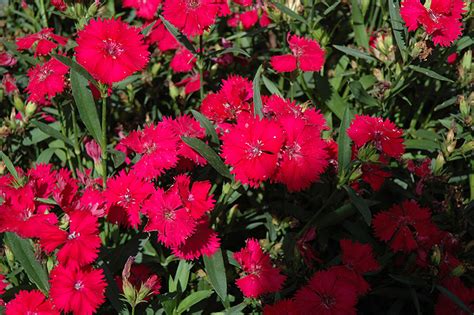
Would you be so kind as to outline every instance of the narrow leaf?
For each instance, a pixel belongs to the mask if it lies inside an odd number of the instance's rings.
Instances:
[[[0,151],[0,156],[4,162],[6,167],[10,173],[14,178],[18,183],[19,181],[19,177],[17,172],[11,160],[10,159],[4,152]]]
[[[351,140],[347,134],[347,129],[350,125],[352,118],[352,114],[349,107],[346,107],[341,123],[339,130],[338,141],[337,139],[339,149],[338,153],[339,175],[340,176],[347,171],[351,158],[352,153],[351,148]]]
[[[262,75],[262,80],[265,86],[270,93],[275,94],[281,97],[283,97],[282,93],[281,93],[276,85],[270,80],[266,77],[267,76]]]
[[[53,54],[52,56],[59,61],[70,68],[70,69],[75,71],[92,83],[98,88],[99,84],[92,76],[88,71],[76,62],[69,58],[63,55]]]
[[[46,272],[43,268],[41,264],[36,260],[33,248],[29,240],[23,239],[19,237],[13,233],[5,233],[5,242],[8,246],[12,252],[16,260],[18,261],[25,271],[30,281],[36,285],[43,293],[47,294],[49,289],[48,276]]]
[[[333,45],[333,47],[340,51],[345,53],[349,55],[357,58],[361,58],[370,61],[376,61],[376,59],[364,52],[359,51],[359,50],[348,47],[337,45]]]
[[[262,111],[263,107],[262,102],[260,91],[260,77],[263,70],[263,69],[262,65],[260,65],[255,75],[253,82],[253,91],[254,111],[254,116],[258,116],[261,118],[263,117],[263,113]]]
[[[406,60],[407,54],[407,48],[403,36],[406,36],[405,29],[403,25],[402,20],[400,14],[400,10],[399,6],[397,2],[393,0],[389,0],[389,11],[392,28],[396,43],[398,47],[403,60]]]
[[[458,306],[466,312],[468,313],[466,314],[472,314],[472,312],[471,310],[460,298],[450,291],[442,286],[438,285],[436,285],[436,287],[440,292],[446,296],[451,300]]]
[[[249,58],[251,57],[248,52],[243,49],[236,47],[232,47],[224,49],[215,52],[214,54],[218,56],[229,53],[240,55],[238,54],[243,55]]]
[[[227,295],[227,282],[224,262],[221,250],[219,249],[214,255],[210,257],[203,254],[203,259],[206,271],[212,286],[216,292],[223,302],[225,302]]]
[[[410,68],[415,71],[423,74],[427,76],[441,81],[452,82],[454,81],[437,73],[431,70],[421,67],[413,65],[409,65],[409,69]]]
[[[184,34],[183,34],[173,25],[169,22],[162,16],[161,15],[159,16],[164,25],[167,29],[173,36],[176,40],[195,55],[197,55],[198,54],[196,50],[193,45]]]
[[[272,2],[278,9],[279,10],[283,13],[294,19],[295,19],[305,24],[307,24],[307,20],[302,16],[297,13],[284,5],[276,1]]]
[[[219,139],[214,126],[206,117],[199,112],[195,110],[191,110],[191,112],[195,119],[199,121],[202,127],[206,130],[206,134],[210,137],[212,143],[219,144]]]
[[[353,204],[360,213],[362,216],[367,225],[371,226],[372,217],[370,209],[365,200],[359,196],[357,194],[353,189],[347,186],[344,186],[344,188],[347,192],[352,204]]]
[[[141,30],[141,34],[146,37],[146,35],[147,37],[156,23],[157,22],[156,20],[154,21],[147,26]]]
[[[54,138],[64,142],[65,143],[71,146],[73,146],[73,142],[68,138],[57,130],[46,124],[42,122],[38,121],[31,121],[32,124],[40,129],[40,130]]]
[[[359,81],[353,81],[349,83],[349,85],[350,89],[356,100],[363,104],[374,107],[378,107],[380,106],[379,102],[367,93],[367,92]]]
[[[207,144],[200,140],[196,138],[182,137],[183,141],[206,159],[207,161],[218,173],[227,178],[232,179],[230,172],[222,160],[215,151],[210,148]]]
[[[101,129],[100,125],[99,118],[93,97],[91,92],[88,87],[88,83],[87,79],[82,76],[77,72],[71,68],[71,72],[70,76],[73,96],[80,116],[84,124],[89,132],[92,136],[99,144],[102,143],[101,136]]]
[[[357,0],[353,0],[351,1],[352,7],[352,21],[354,32],[355,40],[358,45],[367,49],[369,48],[369,41],[368,36],[366,31],[366,27],[364,23],[364,18],[360,8]]]
[[[204,291],[200,291],[194,292],[181,301],[176,311],[179,315],[186,311],[194,305],[207,298],[212,295],[213,291],[211,290],[202,290]]]

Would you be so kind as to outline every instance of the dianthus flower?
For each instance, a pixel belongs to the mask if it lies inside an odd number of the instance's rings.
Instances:
[[[188,36],[194,36],[203,34],[204,31],[215,22],[216,17],[219,12],[219,6],[215,0],[164,0],[163,13],[164,18]]]
[[[201,111],[203,115],[216,122],[222,122],[228,120],[235,120],[238,115],[242,112],[250,112],[253,96],[253,91],[252,82],[246,78],[236,75],[232,75],[222,82],[222,86],[218,93],[211,93],[206,96],[201,105]]]
[[[432,0],[429,8],[425,7],[419,0],[404,0],[401,4],[400,14],[407,26],[409,31],[415,31],[419,26],[423,27],[427,34],[431,36],[434,44],[446,47],[451,45],[462,33],[462,15],[465,11],[465,4],[463,0]]]
[[[318,179],[328,165],[328,156],[325,147],[325,143],[321,138],[320,132],[321,130],[319,126],[306,126],[304,119],[287,116],[279,120],[285,135],[286,140],[280,153],[277,172],[274,177],[275,181],[285,184],[290,192],[299,191],[307,188]]]
[[[399,158],[404,152],[405,148],[403,144],[403,131],[395,126],[396,125],[388,120],[389,119],[384,120],[381,118],[364,115],[356,115],[347,131],[348,136],[353,140],[357,147],[361,147],[368,143],[372,144],[377,150],[393,158]]]
[[[444,281],[442,285],[452,293],[464,303],[471,311],[469,313],[459,307],[459,304],[454,302],[451,298],[441,293],[438,298],[437,302],[435,306],[435,315],[469,315],[474,313],[474,289],[466,287],[459,278],[453,278],[448,279]]]
[[[131,132],[126,138],[122,139],[120,143],[134,152],[141,155],[140,159],[132,168],[137,175],[144,178],[153,178],[159,176],[167,169],[174,167],[178,161],[178,156],[177,152],[179,139],[173,131],[166,127],[166,124],[160,123],[157,125],[152,125],[146,126],[143,130]]]
[[[147,43],[152,44],[156,44],[158,48],[162,53],[169,50],[173,50],[177,49],[180,45],[173,35],[169,32],[161,21],[162,20],[157,20],[153,27],[151,32],[147,38]]]
[[[219,249],[220,245],[220,241],[218,237],[216,232],[212,230],[209,226],[209,221],[203,218],[198,221],[196,225],[195,231],[181,244],[176,246],[172,246],[172,251],[175,256],[181,259],[190,260],[197,259],[203,255],[207,256],[211,256]]]
[[[418,248],[417,239],[424,236],[429,231],[428,227],[433,226],[429,209],[420,207],[415,201],[404,200],[400,205],[394,205],[388,210],[378,213],[374,218],[372,222],[375,234],[379,240],[391,243],[391,247],[393,251],[400,251],[409,252]]]
[[[295,304],[299,314],[313,314],[336,315],[343,314],[347,315],[356,314],[355,306],[357,302],[357,298],[356,291],[352,284],[346,282],[340,279],[336,271],[328,270],[330,271],[321,271],[317,272],[312,276],[307,285],[298,290],[295,296]]]
[[[149,56],[148,47],[144,43],[144,39],[139,29],[135,28],[120,20],[110,19],[97,19],[89,22],[84,29],[78,32],[77,43],[75,51],[77,62],[81,65],[98,80],[104,83],[109,84],[121,81],[135,72],[143,69],[148,62]]]
[[[83,268],[79,268],[71,266],[65,267],[59,264],[51,271],[50,280],[51,285],[50,290],[50,296],[56,307],[65,312],[71,312],[75,315],[91,315],[96,312],[98,308],[105,300],[105,289],[107,285],[105,281],[102,269]]]
[[[59,45],[64,45],[67,43],[68,39],[65,37],[60,36],[53,33],[53,28],[43,28],[40,32],[22,37],[18,38],[16,42],[18,50],[23,50],[30,49],[36,42],[35,54],[34,52],[35,57],[42,55],[47,55],[54,49]]]
[[[29,80],[26,90],[29,94],[28,101],[43,104],[47,103],[47,98],[49,100],[59,93],[63,92],[65,85],[65,75],[69,70],[67,66],[55,59],[51,59],[43,64],[39,64],[29,69],[27,73]]]
[[[149,20],[153,19],[158,9],[158,8],[162,1],[160,0],[124,0],[123,3],[123,7],[126,8],[132,8],[136,9],[136,15],[139,17]]]
[[[4,51],[5,52],[0,52],[0,66],[8,67],[12,67],[16,65],[17,64],[17,60],[13,55],[9,53]]]
[[[213,195],[208,195],[211,188],[211,183],[208,181],[196,181],[191,184],[191,179],[186,175],[178,175],[175,179],[175,183],[172,188],[172,190],[175,190],[178,195],[181,199],[182,203],[192,217],[196,219],[200,218],[205,214],[213,209],[215,201],[213,198]]]
[[[263,315],[299,315],[299,313],[297,312],[295,304],[293,300],[283,299],[285,300],[281,300],[276,303],[272,305],[265,305],[263,309]]]
[[[48,300],[46,298],[43,293],[37,290],[29,291],[21,290],[16,294],[14,299],[13,299],[6,304],[5,315],[35,314],[48,315],[58,315],[60,314],[58,310],[54,308],[53,304]]]
[[[139,177],[132,171],[128,173],[121,171],[118,175],[112,178],[109,178],[104,196],[107,201],[107,204],[109,208],[107,219],[111,222],[118,223],[125,226],[129,226],[136,228],[141,221],[140,215],[144,202],[154,193],[154,188],[152,184]]]
[[[270,255],[263,253],[259,243],[256,239],[248,239],[246,242],[246,246],[239,251],[234,253],[234,257],[241,267],[245,275],[235,281],[237,285],[244,295],[246,297],[253,298],[257,298],[262,295],[267,293],[278,292],[281,288],[286,279],[286,276],[282,275],[280,269],[272,266]]]
[[[225,159],[225,163],[232,166],[231,174],[235,174],[237,180],[254,187],[258,186],[261,182],[270,178],[274,173],[277,167],[278,155],[284,141],[282,130],[278,124],[269,120],[256,118],[249,115],[240,115],[236,124],[231,127],[229,133],[222,135],[222,155]]]
[[[99,234],[97,218],[88,212],[84,211],[75,211],[69,214],[69,231],[60,230],[56,225],[44,226],[39,234],[40,242],[43,248],[49,253],[60,247],[57,256],[59,262],[64,265],[72,264],[82,266],[92,263],[97,257],[101,241]]]
[[[153,286],[150,288],[153,295],[160,294],[161,284],[159,277],[155,274],[151,268],[146,265],[142,264],[132,264],[130,268],[129,274],[126,280],[138,291],[143,284],[147,283],[148,279],[153,279]],[[121,291],[123,292],[123,279],[120,277],[116,277],[116,281]]]
[[[170,65],[171,69],[175,72],[188,72],[192,70],[196,62],[196,59],[194,55],[187,49],[183,47],[181,47],[175,54],[172,59],[170,63]]]
[[[9,73],[5,73],[7,74],[4,74],[2,79],[1,84],[2,85],[4,90],[7,95],[11,95],[13,93],[18,92],[18,88],[16,84],[16,79]]]
[[[271,66],[278,72],[291,72],[297,69],[304,71],[320,71],[324,64],[325,52],[321,48],[318,42],[315,40],[288,34],[288,42],[292,53],[279,56],[273,56],[271,59]]]

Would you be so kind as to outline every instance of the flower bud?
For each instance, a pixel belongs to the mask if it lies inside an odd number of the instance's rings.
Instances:
[[[466,269],[463,264],[459,264],[458,266],[451,271],[451,274],[456,277],[458,277],[464,274],[466,270]]]
[[[433,251],[431,255],[431,261],[435,266],[439,266],[441,259],[441,253],[440,249],[438,245],[436,245],[433,247]]]
[[[24,103],[21,98],[17,95],[15,95],[14,98],[14,105],[16,109],[20,112],[24,112],[24,107],[25,109]]]
[[[25,109],[25,113],[26,117],[30,117],[31,116],[36,112],[37,106],[36,104],[32,102],[28,102]]]

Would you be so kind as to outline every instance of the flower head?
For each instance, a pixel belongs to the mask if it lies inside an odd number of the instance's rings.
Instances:
[[[160,4],[161,4],[162,0],[124,0],[123,3],[123,7],[126,8],[132,8],[136,9],[136,15],[139,17],[149,20],[153,19],[157,11]]]
[[[65,85],[65,75],[69,70],[67,66],[55,59],[51,59],[43,64],[39,64],[28,70],[27,74],[29,78],[29,82],[26,90],[29,94],[28,100],[34,102],[41,104],[45,104],[52,98],[59,93],[63,92]]]
[[[22,37],[18,38],[16,42],[18,50],[23,50],[30,49],[35,43],[36,45],[34,57],[42,55],[47,55],[54,49],[59,45],[64,45],[67,43],[68,39],[64,37],[54,34],[52,28],[43,28],[40,32]]]
[[[15,298],[10,301],[6,304],[5,315],[35,314],[48,315],[58,315],[61,313],[56,309],[55,309],[51,301],[47,300],[43,293],[37,290],[28,291],[20,290],[15,296]]]
[[[173,246],[172,249],[174,255],[179,258],[189,260],[196,259],[202,256],[202,255],[211,256],[219,249],[220,245],[220,241],[218,237],[216,232],[212,230],[209,226],[209,221],[206,219],[200,219],[196,225],[195,231],[181,244],[176,246]]]
[[[135,28],[120,20],[110,19],[97,19],[89,22],[84,29],[78,32],[77,43],[75,50],[77,62],[81,65],[97,79],[102,82],[108,84],[121,81],[135,72],[143,69],[148,62],[149,57],[149,53],[139,29]]]

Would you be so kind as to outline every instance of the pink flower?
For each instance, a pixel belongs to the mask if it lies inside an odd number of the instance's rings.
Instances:
[[[254,10],[251,10],[241,13],[239,17],[241,22],[242,22],[242,25],[246,30],[249,29],[257,23],[259,18],[258,17],[258,10],[256,9],[252,9]]]
[[[244,295],[246,297],[253,298],[257,298],[262,295],[267,293],[278,292],[282,287],[286,279],[286,276],[282,275],[280,269],[272,266],[270,257],[268,254],[264,254],[257,240],[253,239],[247,239],[246,246],[239,251],[234,253],[234,257],[241,267],[245,275],[235,281],[237,285]]]
[[[149,20],[153,19],[157,11],[160,4],[161,4],[161,0],[124,0],[123,3],[123,7],[126,8],[132,8],[136,9],[136,15],[139,17]]]
[[[262,182],[272,177],[277,167],[278,155],[284,141],[282,130],[277,123],[265,119],[261,120],[249,115],[241,115],[237,120],[237,124],[230,127],[230,131],[222,136],[222,154],[226,164],[232,166],[231,174],[235,174],[236,179],[251,186],[256,187]]]
[[[458,57],[458,54],[455,52],[451,54],[447,57],[447,63],[450,64],[454,64],[456,61]]]
[[[96,164],[100,163],[102,154],[102,151],[99,145],[96,141],[92,139],[85,144],[85,148],[87,153],[93,160],[95,164]]]
[[[219,249],[220,245],[220,241],[218,237],[216,232],[209,228],[209,221],[206,219],[200,219],[196,225],[195,231],[181,244],[176,246],[172,246],[172,250],[174,255],[179,258],[189,260],[196,259],[202,256],[202,255],[211,256]]]
[[[271,66],[278,72],[292,72],[298,68],[302,71],[320,71],[324,64],[325,52],[321,48],[318,42],[314,40],[288,34],[288,42],[290,46],[291,54],[271,57]]]
[[[57,10],[61,11],[65,11],[67,8],[67,6],[64,0],[51,0],[51,3]]]
[[[361,147],[368,143],[372,144],[377,150],[393,158],[399,158],[404,153],[405,149],[403,142],[403,131],[395,126],[396,125],[388,120],[389,119],[384,120],[381,118],[364,115],[356,115],[347,131],[348,136],[353,140],[357,147]]]
[[[213,195],[208,195],[211,188],[211,183],[208,181],[197,181],[191,184],[191,179],[186,175],[178,175],[175,179],[175,183],[172,189],[178,194],[181,199],[182,203],[186,208],[191,216],[196,219],[200,218],[205,214],[213,209],[214,207],[215,200],[213,199]]]
[[[76,315],[91,315],[95,313],[98,308],[105,300],[105,289],[107,285],[104,279],[103,271],[100,269],[70,267],[65,267],[58,265],[51,271],[50,280],[51,285],[50,290],[50,296],[56,307],[65,312],[72,312]]]
[[[169,32],[161,21],[162,20],[157,20],[155,24],[152,29],[152,30],[147,39],[148,44],[156,44],[158,48],[161,52],[165,52],[165,51],[177,49],[180,45],[170,32]]]
[[[14,299],[7,303],[6,306],[5,315],[35,314],[48,315],[59,315],[60,313],[56,308],[55,310],[51,301],[47,300],[43,293],[37,290],[29,291],[21,290],[16,294]]]
[[[192,70],[196,62],[196,58],[195,57],[190,51],[183,47],[181,47],[175,54],[172,59],[170,63],[170,66],[174,72],[188,72]]]
[[[120,20],[110,19],[97,19],[89,22],[84,29],[78,32],[77,43],[75,50],[77,62],[80,64],[98,80],[104,83],[109,84],[121,81],[135,72],[143,69],[148,62],[149,58],[148,46],[143,43],[144,39],[139,29],[135,28]]]
[[[16,85],[16,81],[14,77],[9,73],[7,73],[3,75],[2,82],[1,82],[6,94],[9,95],[15,92],[18,92],[18,88]]]
[[[195,73],[187,76],[180,81],[175,84],[179,87],[184,85],[185,89],[185,94],[188,95],[195,92],[200,90],[200,76],[198,72]]]
[[[17,59],[11,54],[7,52],[0,52],[0,66],[8,67],[12,67],[17,64]]]
[[[30,94],[27,100],[41,104],[47,103],[47,97],[49,100],[56,95],[63,92],[65,85],[65,74],[69,71],[68,67],[55,59],[51,59],[42,65],[39,64],[28,70],[27,74],[29,78],[29,82],[26,91]]]
[[[204,31],[215,22],[216,16],[219,11],[219,5],[215,3],[215,0],[164,0],[163,13],[164,18],[188,36],[194,36],[203,34]]]
[[[409,31],[415,31],[419,26],[423,27],[427,34],[431,36],[434,44],[446,47],[451,45],[462,33],[462,15],[465,11],[465,4],[463,0],[432,0],[429,8],[427,8],[418,0],[404,0],[401,4],[400,13],[407,26]]]
[[[35,57],[42,55],[47,55],[54,49],[59,45],[63,46],[67,43],[68,39],[65,37],[60,36],[53,33],[53,28],[43,28],[40,32],[22,37],[18,38],[16,42],[18,50],[23,50],[30,49],[36,42]]]

